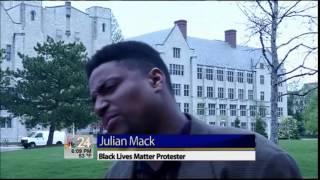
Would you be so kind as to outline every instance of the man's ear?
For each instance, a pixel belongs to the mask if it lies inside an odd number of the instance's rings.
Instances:
[[[148,76],[149,81],[151,86],[157,91],[159,91],[163,89],[164,89],[165,84],[166,80],[165,74],[158,68],[152,68],[149,73]]]

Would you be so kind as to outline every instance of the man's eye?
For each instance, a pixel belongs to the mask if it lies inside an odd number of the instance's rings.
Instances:
[[[104,95],[111,93],[115,90],[116,86],[117,85],[108,85],[110,86],[106,86],[102,87],[99,93],[103,94]]]

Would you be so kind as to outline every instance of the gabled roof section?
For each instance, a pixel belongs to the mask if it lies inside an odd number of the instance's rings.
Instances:
[[[192,37],[188,37],[188,41],[190,44],[191,48],[194,48],[196,53],[198,57],[197,60],[197,64],[209,65],[216,66],[224,67],[232,69],[236,69],[251,70],[252,64],[256,64],[260,60],[261,56],[261,52],[257,49],[243,46],[237,46],[236,48],[232,48],[229,44],[223,41],[217,40],[210,40]]]
[[[181,32],[177,26],[176,24],[173,28],[162,30],[145,34],[142,35],[129,38],[125,39],[128,40],[130,40],[141,41],[146,43],[154,47],[159,44],[161,45],[165,44],[168,39],[172,33],[174,29],[174,28],[178,28],[178,30],[181,34],[181,36],[183,36]],[[190,49],[192,49],[187,41],[186,42],[187,44]]]
[[[167,36],[163,43],[162,44],[162,45],[165,44],[168,39],[174,30],[176,28],[177,28],[181,36],[183,37],[183,35],[179,28],[177,24],[175,24],[173,28],[172,28],[170,32]],[[190,49],[192,49],[189,44],[187,40],[188,39],[183,38],[185,41],[187,45]]]
[[[188,36],[186,41],[190,48],[195,50],[197,56],[196,63],[199,64],[213,66],[224,67],[232,69],[247,70],[252,70],[252,66],[256,64],[263,59],[261,49],[244,46],[239,46],[239,45],[235,48],[230,47],[230,45],[224,41],[218,40],[211,40]],[[154,47],[158,44],[164,44],[167,39],[174,29],[172,28],[141,35],[136,37],[129,38],[126,40],[131,40],[140,41],[144,42]]]
[[[1,4],[0,6],[5,13],[5,15],[6,13],[12,23],[17,24],[21,24],[21,22],[15,22],[8,12],[9,8],[8,10],[4,9],[4,6]],[[11,8],[10,9],[10,10],[18,7],[19,6],[21,5],[19,4]]]
[[[127,40],[131,40],[140,41],[144,42],[152,46],[155,46],[157,44],[163,44],[163,43],[171,32],[173,28],[169,29],[167,29],[159,31],[149,33],[134,37],[131,38],[127,38]]]

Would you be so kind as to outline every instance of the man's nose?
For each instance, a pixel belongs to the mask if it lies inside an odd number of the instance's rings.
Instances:
[[[109,103],[104,99],[100,96],[99,95],[96,99],[94,106],[94,110],[96,114],[100,117],[101,117],[105,114],[104,113],[109,105]]]

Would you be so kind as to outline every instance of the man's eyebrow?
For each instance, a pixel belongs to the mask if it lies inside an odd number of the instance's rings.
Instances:
[[[106,79],[102,80],[99,82],[98,83],[97,87],[92,91],[91,95],[93,96],[95,94],[107,83],[114,80],[118,80],[121,78],[119,77],[113,77]]]

